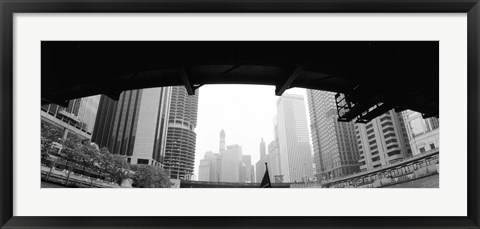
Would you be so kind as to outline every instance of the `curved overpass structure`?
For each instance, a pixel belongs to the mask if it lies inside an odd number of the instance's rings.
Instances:
[[[254,84],[275,86],[275,95],[280,95],[289,88],[297,87],[338,92],[337,101],[339,120],[365,122],[393,108],[398,111],[409,109],[422,113],[425,118],[439,115],[439,44],[435,41],[374,42],[326,41],[120,41],[116,42],[90,41],[42,41],[41,46],[42,104],[53,103],[64,105],[71,99],[99,94],[104,94],[118,101],[121,91],[144,88],[184,85],[190,94],[203,85],[210,84]]]

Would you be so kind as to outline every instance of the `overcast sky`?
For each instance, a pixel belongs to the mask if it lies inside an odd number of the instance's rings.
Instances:
[[[198,115],[196,132],[197,136],[196,143],[195,168],[194,174],[198,180],[198,168],[200,160],[204,158],[205,152],[210,151],[218,154],[219,148],[220,131],[224,128],[226,135],[226,145],[232,145],[237,144],[242,147],[243,155],[251,155],[253,165],[258,161],[260,157],[259,147],[262,137],[267,145],[273,140],[273,119],[276,112],[276,102],[279,97],[275,95],[275,86],[247,85],[205,85],[200,88],[199,95]],[[308,116],[306,93],[306,89],[294,88],[286,91],[285,93],[303,95],[305,102],[305,108]]]

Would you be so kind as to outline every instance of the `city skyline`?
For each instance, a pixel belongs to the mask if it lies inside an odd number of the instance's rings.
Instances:
[[[131,135],[125,139],[121,136],[112,135],[114,146],[107,146],[113,154],[125,155],[128,163],[153,165],[166,169],[172,179],[181,179],[184,187],[194,187],[198,184],[188,182],[198,180],[210,182],[233,182],[239,184],[258,183],[266,170],[258,168],[268,161],[271,182],[279,187],[291,183],[290,188],[341,187],[381,187],[383,179],[388,179],[386,185],[399,182],[403,179],[414,179],[415,175],[424,176],[438,170],[438,118],[420,119],[419,113],[407,111],[400,113],[390,111],[364,124],[338,121],[334,105],[336,96],[332,92],[297,89],[289,91],[280,96],[265,94],[269,87],[237,85],[220,85],[207,92],[211,97],[203,98],[204,104],[197,109],[199,91],[193,96],[189,96],[183,87],[152,88],[123,92],[120,100],[116,102],[101,95],[97,110],[88,101],[90,112],[98,112],[97,121],[104,120],[95,124],[95,129],[101,128],[108,135],[115,133]],[[308,114],[314,117],[325,117],[341,128],[323,133],[334,134],[340,139],[354,137],[353,129],[361,128],[367,134],[363,137],[371,139],[371,124],[381,125],[383,133],[393,128],[387,125],[394,125],[400,132],[395,134],[405,138],[399,142],[401,148],[415,144],[420,152],[411,156],[411,151],[404,156],[399,157],[391,152],[393,148],[391,140],[376,144],[387,144],[387,153],[381,152],[380,157],[388,154],[388,159],[381,159],[381,164],[358,168],[364,159],[377,163],[376,152],[370,152],[371,156],[355,160],[356,157],[342,155],[333,158],[335,163],[342,162],[339,170],[326,176],[324,165],[316,166],[318,162],[323,163],[331,159],[314,157],[315,148],[313,139],[318,138],[318,133],[311,133],[311,129],[322,132],[324,128],[311,122]],[[183,175],[172,176],[172,172],[166,160],[162,160],[164,155],[162,148],[170,143],[164,138],[170,138],[171,149],[179,151],[178,161],[188,167],[191,162],[181,160],[191,158],[192,163],[195,157],[193,173],[188,171]],[[240,137],[231,139],[228,132],[222,128],[216,137],[203,141],[198,145],[210,147],[204,154],[195,145],[197,136],[205,136],[204,131],[195,131],[197,122],[202,122],[212,131],[227,124],[235,132],[241,132]],[[79,100],[89,101],[87,97],[70,101],[66,111],[74,120],[85,115],[74,113],[82,109]],[[178,124],[188,125],[183,129],[193,132],[192,139],[185,138],[185,134],[173,135],[166,131],[168,119],[171,127],[179,128]],[[354,172],[365,178],[354,183],[345,180],[352,172],[343,167],[343,160],[348,161],[354,159],[353,164],[348,164],[356,167]],[[350,147],[353,152],[366,147],[360,145],[360,135],[356,133],[358,147]],[[178,147],[182,144],[191,148],[193,155]],[[197,120],[197,113],[208,114],[206,119]],[[156,126],[162,130],[153,134],[146,133]],[[92,137],[92,143],[98,143],[95,130]],[[199,170],[198,159],[202,160],[203,172]],[[152,137],[156,138],[147,144],[141,142]],[[151,127],[148,123],[156,120],[160,122]],[[420,162],[409,163],[414,158],[419,158]],[[369,139],[370,148],[375,151],[373,144]],[[251,137],[250,142],[244,140],[245,136]],[[158,90],[165,95],[158,98]],[[364,174],[375,172],[375,177]],[[391,171],[391,165],[400,166]],[[350,129],[349,133],[343,133],[343,129]],[[247,95],[239,93],[248,89]],[[106,123],[110,123],[109,128],[105,129]],[[319,145],[318,150],[326,147]],[[42,110],[51,110],[45,106]],[[213,152],[216,147],[219,153]],[[115,126],[123,129],[115,130]],[[111,107],[110,100],[115,106]],[[106,144],[101,142],[100,147]]]
[[[263,137],[266,146],[275,139],[273,121],[277,112],[276,104],[279,97],[274,94],[275,87],[271,86],[249,85],[206,85],[201,88],[201,95],[199,100],[198,115],[198,124],[196,129],[197,137],[197,145],[195,161],[195,174],[198,180],[198,174],[200,161],[204,156],[206,152],[211,151],[218,153],[219,145],[219,134],[222,129],[226,132],[226,145],[237,144],[241,146],[243,155],[250,155],[253,165],[260,159],[259,145]],[[305,96],[307,90],[299,88],[294,88],[286,91],[285,94],[295,94]]]
[[[252,133],[248,135],[254,139],[249,142],[242,138],[229,136],[229,142],[220,142],[220,148],[227,146],[238,145],[242,150],[241,154],[249,157],[253,165],[259,162],[262,147],[258,148],[259,144],[263,141],[263,147],[269,146],[267,153],[271,151],[272,144],[279,144],[278,140],[275,136],[275,130],[278,124],[278,107],[272,108],[271,104],[278,104],[285,96],[298,95],[304,98],[303,105],[305,109],[309,109],[311,105],[307,103],[307,90],[298,88],[293,90],[288,90],[283,97],[275,96],[268,92],[273,88],[266,86],[236,85],[216,85],[205,87],[202,91],[208,92],[206,98],[203,99],[204,103],[198,110],[201,113],[207,113],[210,119],[200,121],[211,127],[214,126],[222,127],[221,123],[233,124],[237,124],[237,127],[231,128],[233,133],[238,132],[234,130],[241,130],[245,131],[239,136],[245,136],[245,133]],[[217,131],[217,136],[210,140],[210,142],[202,141],[201,147],[195,147],[193,176],[188,179],[199,180],[199,168],[200,164],[198,161],[204,158],[206,152],[215,151],[215,147],[203,152],[198,148],[216,144],[210,144],[215,141],[217,146],[220,139]],[[308,139],[312,158],[314,155],[312,138],[315,138],[311,133],[312,125],[308,116],[311,115],[311,111],[307,113],[308,125]],[[427,128],[435,124],[434,128],[438,128],[438,119],[426,119]],[[214,106],[221,104],[222,109],[209,109],[215,112],[206,112],[200,110]],[[73,111],[77,109],[76,100],[71,100],[69,108]],[[255,169],[255,175],[256,179],[264,174],[264,169],[258,175],[258,169]],[[239,95],[235,92],[248,90],[248,93]],[[408,128],[412,131],[417,131],[418,127],[413,126]],[[195,120],[191,128],[189,128],[195,131]],[[208,98],[209,94],[216,97],[214,99]],[[199,136],[204,136],[203,132],[199,130]],[[223,97],[215,96],[222,93],[224,91]],[[198,89],[196,95],[192,97],[198,98]],[[405,116],[412,112],[404,112]],[[196,116],[198,111],[194,111],[194,116]],[[271,180],[274,175],[271,170]],[[248,132],[248,128],[252,129],[253,131]],[[221,133],[225,135],[224,128]],[[243,109],[248,106],[251,109]],[[234,123],[230,120],[238,120]],[[182,88],[184,92],[186,97],[186,91]],[[171,112],[170,108],[165,108]],[[241,104],[246,102],[248,105]],[[215,120],[213,123],[209,120]],[[362,124],[354,124],[357,126]],[[435,122],[429,120],[436,120]]]

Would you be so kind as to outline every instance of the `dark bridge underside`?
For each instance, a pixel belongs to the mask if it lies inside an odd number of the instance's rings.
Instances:
[[[121,92],[127,90],[156,87],[184,85],[189,93],[193,94],[195,89],[206,84],[251,84],[272,85],[276,87],[275,93],[280,96],[286,89],[296,87],[338,92],[338,104],[339,120],[365,122],[395,107],[398,111],[409,109],[423,113],[424,117],[439,116],[439,42],[338,42],[316,41],[169,41],[133,42],[91,42],[87,41],[73,42],[43,41],[42,46],[42,103],[54,103],[65,106],[70,99],[100,94],[104,94],[117,101]]]

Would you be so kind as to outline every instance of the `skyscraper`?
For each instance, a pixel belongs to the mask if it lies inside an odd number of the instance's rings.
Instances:
[[[225,138],[226,138],[225,132],[222,128],[220,135],[220,139],[219,150],[220,153],[224,151],[226,148]]]
[[[172,88],[168,126],[165,160],[165,168],[171,173],[171,178],[186,179],[191,179],[194,170],[196,135],[195,130],[197,123],[198,97],[199,90],[195,90],[195,95],[188,95],[186,89],[182,86],[176,86]]]
[[[281,169],[280,153],[278,143],[277,141],[273,141],[269,143],[268,147],[268,151],[267,160],[270,178],[271,182],[276,182],[275,177],[276,176],[282,176]]]
[[[433,118],[423,119],[420,113],[409,110],[402,112],[406,127],[409,138],[410,145],[414,156],[431,150],[439,147],[439,121],[437,118]]]
[[[384,165],[391,164],[408,157],[412,155],[404,123],[401,114],[397,113],[393,110],[391,110],[365,124],[355,123],[355,130],[360,157],[359,161],[361,171],[365,171],[380,167]]]
[[[260,157],[259,161],[255,164],[256,181],[257,183],[261,182],[265,172],[265,162],[267,162],[268,163],[266,159],[266,149],[264,139],[263,141],[263,137],[261,140],[260,147]]]
[[[93,96],[75,99],[69,101],[69,105],[65,108],[54,104],[48,104],[41,106],[41,117],[43,121],[47,121],[64,129],[63,138],[70,132],[75,134],[81,138],[86,139],[91,139],[97,113],[100,97],[98,94],[97,96]]]
[[[353,123],[339,122],[337,120],[338,118],[335,101],[335,93],[315,90],[307,90],[308,104],[309,108],[314,155],[315,162],[315,166],[317,173],[316,175],[318,179],[329,179],[342,177],[359,171],[359,153],[356,142],[355,137],[354,127]]]
[[[199,181],[203,181],[220,182],[222,170],[221,172],[221,165],[222,159],[221,155],[217,153],[213,153],[212,151],[208,151],[200,162],[199,169]]]
[[[238,145],[228,145],[226,150],[221,153],[222,161],[222,166],[221,181],[224,182],[240,182],[240,172],[243,158],[242,151],[242,147]]]
[[[95,126],[91,140],[101,147],[107,147],[111,153],[116,154],[125,155],[129,163],[134,164],[145,164],[161,166],[165,155],[166,134],[169,111],[171,88],[150,88],[145,89],[126,91],[121,93],[119,101],[115,101],[105,96],[101,96],[98,113]]]
[[[249,155],[244,155],[242,156],[242,160],[240,163],[240,176],[239,181],[242,182],[247,183],[251,183],[255,182],[255,177],[253,164],[252,166],[251,161],[251,156]]]
[[[313,178],[313,171],[312,158],[309,139],[306,113],[304,99],[302,95],[295,95],[285,94],[277,100],[277,120],[278,136],[280,153],[281,171],[285,182],[299,182],[308,179]]]

